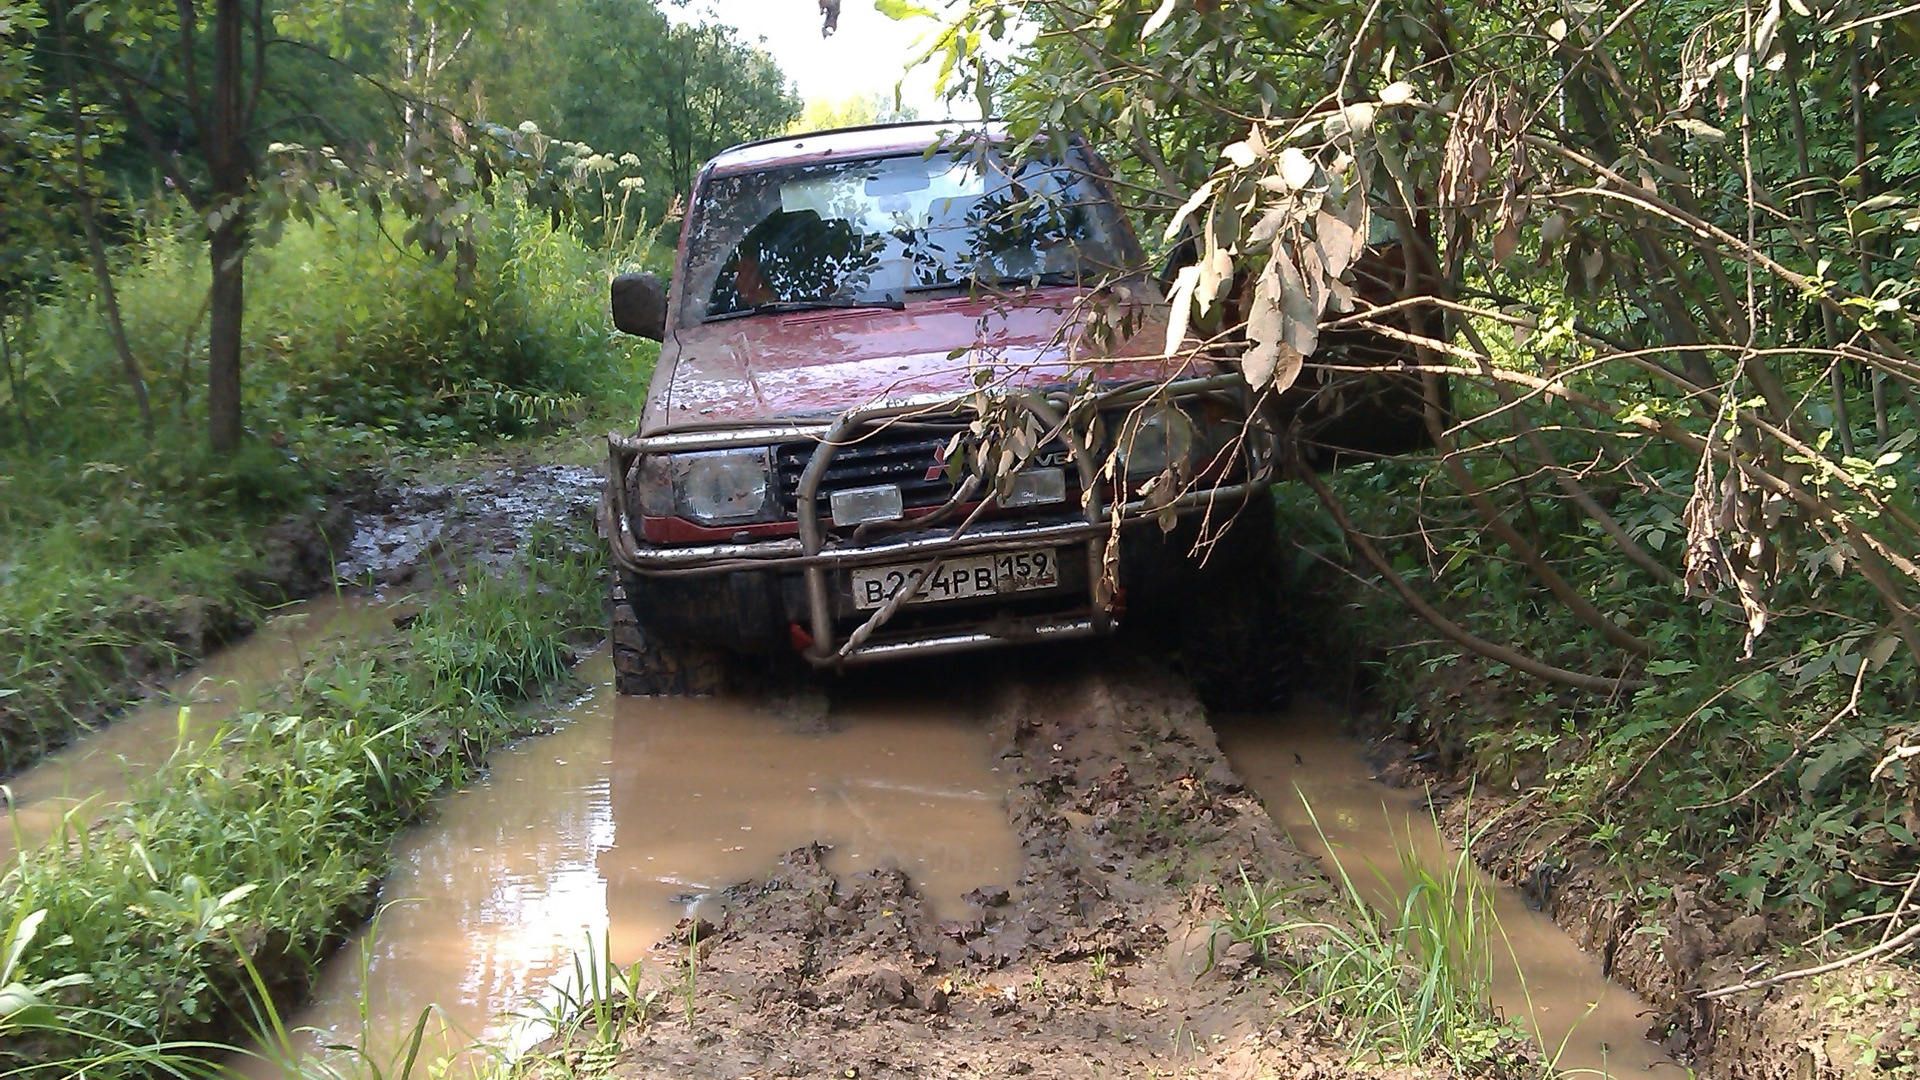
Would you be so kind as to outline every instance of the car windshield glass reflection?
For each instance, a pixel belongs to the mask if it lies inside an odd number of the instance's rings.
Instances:
[[[705,185],[689,248],[685,322],[695,322],[755,311],[866,304],[897,304],[906,294],[939,290],[1090,281],[1125,264],[1125,235],[1101,187],[1076,163],[1042,160],[1011,167],[997,157],[970,152],[904,156],[810,166],[717,178]]]

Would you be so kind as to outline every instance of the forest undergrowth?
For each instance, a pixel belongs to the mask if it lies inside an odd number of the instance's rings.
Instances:
[[[277,244],[256,255],[249,287],[247,408],[252,436],[234,456],[205,449],[197,370],[204,367],[206,269],[189,225],[167,206],[154,207],[122,254],[115,289],[130,340],[149,361],[158,421],[152,439],[141,436],[95,302],[93,279],[78,270],[57,278],[25,316],[7,324],[12,385],[0,393],[0,777],[17,770],[107,714],[146,682],[196,661],[211,646],[249,627],[263,609],[327,585],[339,515],[327,513],[337,492],[356,475],[533,439],[622,409],[643,388],[654,345],[614,336],[604,312],[607,275],[648,258],[650,235],[595,236],[509,197],[495,208],[467,269],[398,244],[404,221],[328,197],[310,223],[290,222]]]

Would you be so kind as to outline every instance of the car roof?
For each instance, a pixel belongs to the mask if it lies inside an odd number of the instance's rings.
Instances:
[[[980,138],[1001,142],[1008,136],[1005,125],[997,121],[961,121],[946,120],[880,124],[780,136],[736,146],[717,154],[706,166],[715,174],[732,174],[779,166],[814,163],[843,158],[857,159],[920,152],[941,140],[970,141]]]

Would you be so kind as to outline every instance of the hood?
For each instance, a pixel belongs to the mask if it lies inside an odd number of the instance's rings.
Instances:
[[[1003,300],[956,298],[914,300],[903,311],[882,308],[838,309],[748,317],[679,329],[661,362],[672,362],[671,375],[656,382],[644,429],[650,433],[692,425],[815,417],[927,395],[960,394],[979,387],[978,372],[990,368],[999,384],[1050,386],[1093,367],[1102,382],[1168,377],[1181,365],[1171,361],[1137,358],[1158,352],[1165,331],[1151,320],[1121,348],[1101,358],[1089,355],[1073,305],[1084,294],[1068,288],[1011,308]]]

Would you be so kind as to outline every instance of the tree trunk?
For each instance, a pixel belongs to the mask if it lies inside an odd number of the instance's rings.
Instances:
[[[232,454],[239,446],[243,435],[241,376],[244,266],[249,239],[248,193],[253,165],[247,138],[247,108],[243,104],[242,86],[245,75],[241,49],[246,13],[242,0],[216,0],[214,34],[214,69],[209,122],[203,140],[209,168],[213,227],[208,238],[210,255],[208,413],[210,448],[218,455]],[[256,87],[261,73],[254,71]]]
[[[136,403],[145,438],[151,443],[155,433],[155,423],[147,384],[141,366],[132,351],[124,326],[108,259],[95,217],[94,203],[90,192],[82,192],[78,208],[89,253],[89,260],[100,294],[100,308],[106,320],[111,340]],[[84,174],[80,182],[85,185]]]
[[[91,267],[99,292],[101,311],[106,320],[110,337],[136,402],[145,438],[151,443],[156,429],[146,380],[126,335],[105,247],[97,223],[97,201],[89,180],[88,153],[92,138],[91,126],[80,100],[80,89],[67,36],[68,12],[63,2],[50,6],[61,56],[60,65],[67,92],[73,142],[73,194],[83,227]]]
[[[230,454],[240,446],[243,429],[241,406],[241,358],[244,272],[247,241],[244,218],[236,214],[213,231],[210,238],[211,280],[208,308],[208,424],[210,448],[217,454]]]
[[[31,449],[33,445],[33,430],[19,378],[15,371],[4,311],[0,313],[0,363],[4,364],[9,386],[18,413],[23,445]],[[21,363],[24,367],[24,356]]]

